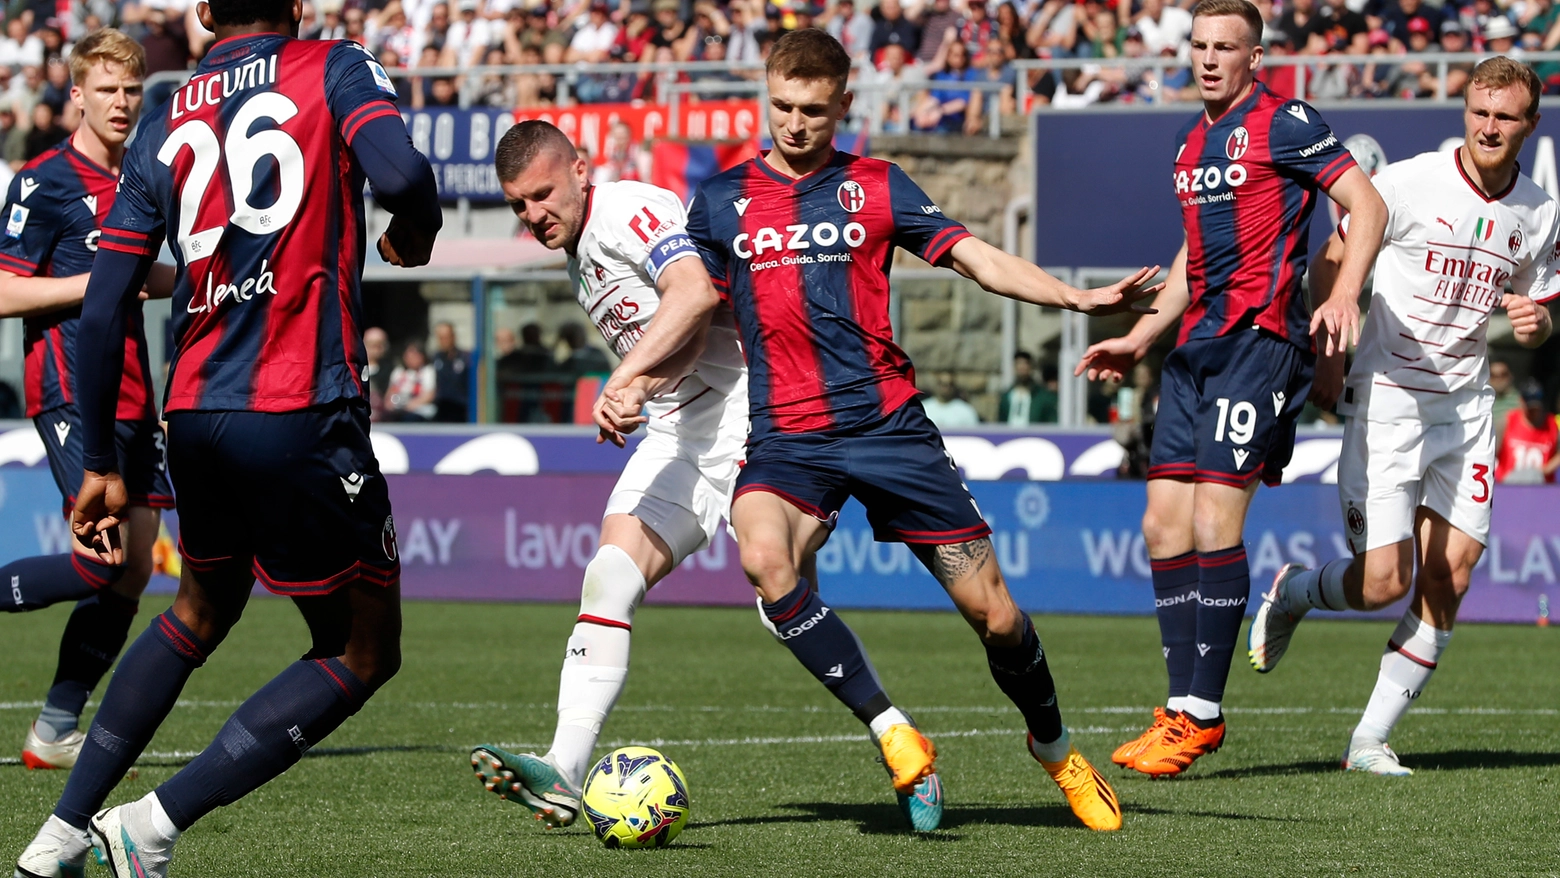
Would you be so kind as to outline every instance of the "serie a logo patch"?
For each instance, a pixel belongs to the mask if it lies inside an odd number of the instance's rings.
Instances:
[[[30,212],[28,208],[19,204],[12,206],[6,225],[6,235],[12,238],[19,238],[24,230]]]

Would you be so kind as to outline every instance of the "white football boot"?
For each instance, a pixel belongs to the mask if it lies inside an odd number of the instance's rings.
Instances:
[[[77,728],[55,742],[45,742],[36,734],[36,723],[29,726],[21,756],[24,765],[30,769],[71,769],[77,761],[85,740],[85,734]]]
[[[1343,756],[1341,765],[1345,770],[1366,772],[1382,776],[1404,777],[1412,775],[1413,771],[1400,763],[1399,757],[1386,742],[1356,741],[1352,739]]]
[[[101,811],[90,820],[88,829],[93,841],[99,847],[113,878],[166,878],[172,851],[177,839],[166,839],[153,828],[150,799],[154,792],[138,801]]]
[[[14,870],[14,878],[83,878],[86,859],[92,843],[86,832],[74,828],[52,813],[37,835],[20,856]]]

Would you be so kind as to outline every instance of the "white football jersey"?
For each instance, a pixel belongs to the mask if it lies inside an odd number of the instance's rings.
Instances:
[[[624,357],[644,334],[659,306],[657,283],[664,268],[681,258],[699,258],[697,249],[685,232],[686,211],[675,193],[641,182],[620,181],[594,185],[588,196],[585,221],[575,256],[568,259],[568,268],[577,299],[618,357]],[[717,312],[708,333],[705,350],[690,375],[646,405],[649,416],[664,418],[710,388],[727,396],[746,383],[746,371],[733,314],[724,304]]]
[[[1544,303],[1560,294],[1557,203],[1529,178],[1519,173],[1506,191],[1488,199],[1464,173],[1455,151],[1427,153],[1387,166],[1372,179],[1390,212],[1382,249],[1375,262],[1373,291],[1358,350],[1339,407],[1342,413],[1375,421],[1413,419],[1425,423],[1461,422],[1490,413],[1494,393],[1489,389],[1486,332],[1489,315],[1499,306],[1506,288]]]

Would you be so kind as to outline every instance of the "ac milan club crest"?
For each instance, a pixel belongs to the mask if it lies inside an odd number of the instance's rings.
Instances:
[[[859,212],[865,205],[865,191],[859,182],[852,180],[848,180],[840,184],[837,193],[837,199],[843,209],[852,214]]]
[[[1236,128],[1227,139],[1225,147],[1227,157],[1232,161],[1241,159],[1246,153],[1249,147],[1249,132],[1244,126]]]
[[[1508,247],[1512,255],[1515,256],[1521,247],[1523,242],[1523,236],[1520,230],[1514,230],[1508,238]]]
[[[1346,523],[1352,533],[1356,535],[1362,535],[1365,530],[1365,523],[1364,516],[1357,507],[1350,506],[1346,514]]]

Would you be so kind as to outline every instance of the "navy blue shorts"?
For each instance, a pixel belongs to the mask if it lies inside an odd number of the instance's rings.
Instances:
[[[174,497],[167,470],[164,433],[158,421],[117,420],[115,426],[115,440],[119,472],[126,485],[130,505],[163,509],[174,508]],[[84,473],[79,413],[75,405],[69,404],[40,414],[32,420],[44,444],[52,474],[61,493],[67,516],[74,505],[76,493],[82,484]]]
[[[962,543],[990,535],[990,530],[946,450],[940,434],[918,401],[911,400],[882,421],[860,430],[825,433],[775,434],[750,444],[746,461],[738,477],[734,497],[756,490],[776,494],[832,528],[845,501],[852,496],[863,504],[877,541],[935,545]]]
[[[1278,485],[1294,448],[1297,421],[1309,394],[1314,370],[1315,356],[1274,335],[1258,330],[1243,330],[1218,338],[1191,340],[1175,348],[1164,362],[1147,478],[1167,478],[1223,484],[1243,488],[1260,478],[1268,485]]]
[[[247,567],[271,592],[291,596],[322,595],[357,579],[386,586],[398,582],[400,569],[388,488],[369,441],[369,407],[359,399],[289,413],[227,412],[175,412],[168,415],[169,461],[179,498],[180,548],[186,564],[196,573]]]

